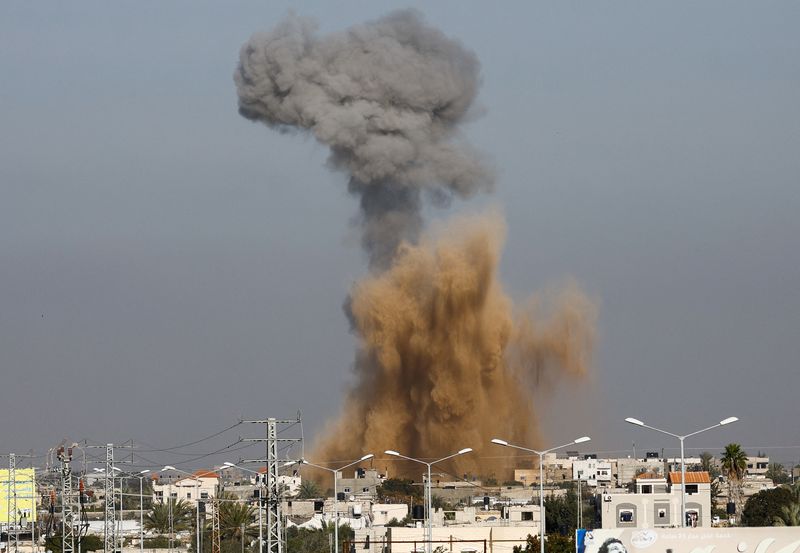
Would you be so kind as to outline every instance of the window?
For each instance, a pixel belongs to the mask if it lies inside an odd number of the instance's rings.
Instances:
[[[698,493],[698,485],[696,484],[687,484],[686,487],[686,493],[691,494]]]
[[[631,510],[620,510],[619,515],[619,522],[624,523],[629,523],[633,522],[633,511]]]
[[[531,511],[522,511],[521,514],[521,520],[524,521],[532,521],[533,519],[533,512]]]
[[[345,487],[343,491],[345,492],[343,493],[350,493],[351,491],[352,490],[348,487]]]
[[[178,494],[177,492],[173,492],[169,495],[173,498],[176,498],[177,499]]]
[[[365,487],[361,490],[366,493],[369,492],[369,487]]]
[[[208,499],[209,497],[209,496],[208,492],[201,492],[200,494],[200,498],[203,499]]]
[[[652,489],[652,485],[642,485],[641,489],[641,493],[644,494],[649,494],[653,493]]]
[[[665,519],[666,517],[666,509],[664,509],[660,508],[659,510],[658,508],[658,518],[661,519]]]
[[[187,499],[191,499],[191,492],[187,492],[186,497]]]

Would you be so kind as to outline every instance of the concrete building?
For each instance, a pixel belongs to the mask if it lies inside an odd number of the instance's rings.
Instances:
[[[608,489],[598,494],[598,503],[601,513],[601,527],[605,529],[618,528],[649,528],[678,527],[682,525],[680,520],[682,480],[680,472],[670,472],[666,479],[657,474],[647,473],[639,475],[636,480],[634,493],[609,493]],[[693,526],[704,527],[711,527],[711,482],[708,472],[686,472],[686,509],[687,517]]]
[[[408,506],[404,503],[388,504],[382,503],[372,504],[371,512],[372,514],[372,524],[375,526],[384,526],[393,520],[402,521],[408,514]]]
[[[747,462],[746,475],[752,478],[765,478],[769,467],[769,457],[753,456],[747,456]]]
[[[346,498],[352,497],[360,499],[374,499],[377,495],[377,488],[386,478],[374,469],[358,469],[354,470],[354,478],[339,478],[337,485],[338,490]]]
[[[616,465],[616,470],[612,470],[612,476],[615,475],[616,487],[626,487],[635,481],[637,474],[646,473],[665,474],[664,469],[664,460],[654,457],[649,457],[644,459],[634,458],[621,458],[611,462]]]
[[[192,503],[199,499],[203,500],[215,497],[220,475],[213,471],[199,470],[194,472],[192,477],[187,477],[174,478],[169,475],[165,477],[161,476],[153,478],[153,501],[163,503],[166,497],[171,497],[176,500],[184,500]]]
[[[572,480],[580,480],[589,486],[593,487],[610,485],[613,477],[612,472],[612,462],[608,460],[602,460],[591,458],[573,461],[572,466]]]

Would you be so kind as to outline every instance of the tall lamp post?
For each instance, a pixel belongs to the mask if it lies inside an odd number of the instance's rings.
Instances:
[[[195,481],[196,521],[196,536],[195,549],[200,552],[200,517],[199,515],[200,493],[199,489],[200,485],[200,479],[192,473],[176,468],[173,466],[168,465],[161,469],[165,472],[169,470],[187,475],[189,478]],[[168,499],[171,501],[171,497]]]
[[[428,522],[427,527],[428,531],[427,548],[428,553],[432,553],[432,503],[431,480],[431,466],[454,457],[468,453],[473,451],[472,448],[464,448],[455,453],[431,462],[427,462],[414,458],[406,456],[394,450],[387,450],[383,453],[422,464],[427,466],[427,479],[426,494],[427,514]]]
[[[642,427],[677,438],[680,442],[681,466],[681,516],[682,522],[681,527],[686,527],[685,486],[686,488],[685,475],[685,467],[684,440],[687,438],[715,428],[720,427],[740,420],[734,416],[725,419],[716,424],[691,433],[683,436],[672,433],[646,424],[640,420],[630,417],[626,418],[625,421],[631,424]]]
[[[143,515],[143,479],[145,475],[150,472],[149,468],[138,472],[137,476],[139,480],[139,489],[140,525],[140,553],[143,553],[144,549],[144,538]]]
[[[359,459],[336,469],[333,469],[310,462],[304,459],[297,461],[301,464],[307,465],[333,473],[334,485],[334,525],[335,553],[339,553],[339,541],[338,537],[339,521],[338,498],[338,474],[344,469],[370,459],[374,457],[374,454],[368,454],[363,456]]]
[[[545,516],[543,498],[543,483],[544,479],[543,462],[543,456],[548,453],[567,447],[574,444],[578,444],[590,441],[591,437],[584,436],[565,444],[540,451],[508,443],[507,441],[496,438],[492,439],[491,443],[524,451],[537,454],[539,458],[539,475],[540,483],[539,487],[540,517],[540,552],[544,553],[545,526]]]

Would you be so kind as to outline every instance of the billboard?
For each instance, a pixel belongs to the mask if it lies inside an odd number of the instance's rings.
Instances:
[[[15,484],[10,481],[8,469],[0,469],[0,526],[5,527],[18,525],[24,526],[36,520],[36,511],[35,507],[37,499],[35,481],[35,468],[15,469]],[[12,497],[16,492],[16,516],[13,512]]]
[[[796,527],[754,527],[719,528],[604,529],[578,532],[578,552],[583,553],[777,553],[800,553],[800,530]]]

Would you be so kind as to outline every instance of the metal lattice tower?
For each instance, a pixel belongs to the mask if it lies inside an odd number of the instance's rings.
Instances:
[[[9,468],[8,472],[9,490],[8,494],[10,503],[8,511],[9,516],[13,513],[13,519],[10,519],[14,525],[13,534],[7,527],[8,551],[18,552],[19,534],[19,522],[17,502],[16,459],[15,454],[11,453],[9,456]]]
[[[298,413],[297,419],[285,420],[270,418],[265,420],[243,421],[253,423],[266,425],[266,438],[257,438],[243,439],[243,441],[266,441],[266,459],[244,461],[248,462],[266,462],[267,470],[267,553],[284,553],[283,540],[282,521],[280,512],[281,500],[281,489],[279,485],[278,474],[279,470],[278,447],[278,442],[291,443],[302,443],[302,438],[279,438],[278,434],[289,427],[288,426],[279,432],[278,425],[295,425],[300,424],[302,429],[301,415]]]
[[[58,449],[57,455],[61,465],[61,489],[62,523],[62,553],[73,553],[75,550],[75,517],[74,498],[72,486],[72,471],[71,467],[72,453],[72,448],[64,448],[63,446]]]
[[[219,502],[215,497],[212,501],[212,553],[221,553],[220,534]]]
[[[114,455],[113,444],[106,444],[106,451],[105,482],[105,505],[104,528],[104,553],[114,553],[116,550],[115,527],[115,511],[114,488],[114,472],[113,467],[114,463],[113,456]]]

